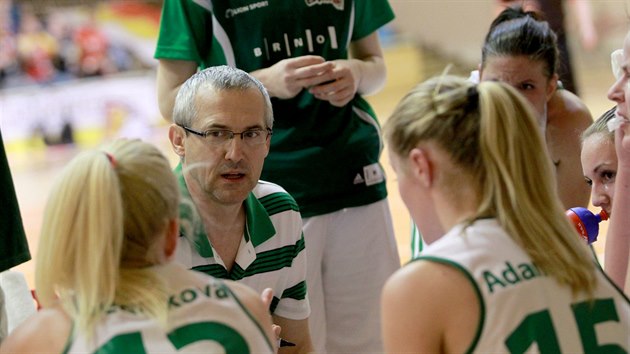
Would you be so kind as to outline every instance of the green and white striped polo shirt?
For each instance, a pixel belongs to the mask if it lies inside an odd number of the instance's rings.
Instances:
[[[260,292],[266,288],[272,288],[274,293],[271,309],[272,314],[289,319],[298,320],[307,318],[311,312],[306,293],[306,256],[301,217],[296,201],[281,187],[272,183],[260,181],[244,202],[246,213],[246,228],[232,269],[228,271],[210,243],[196,208],[193,203],[179,165],[175,170],[179,183],[182,199],[180,206],[180,237],[175,259],[188,268],[219,278],[235,280],[247,285]]]

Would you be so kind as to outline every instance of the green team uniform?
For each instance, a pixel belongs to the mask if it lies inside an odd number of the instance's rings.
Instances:
[[[260,324],[224,282],[197,272],[192,272],[174,263],[170,263],[153,267],[165,279],[168,286],[168,314],[166,326],[134,309],[114,306],[103,319],[96,324],[95,332],[91,338],[81,331],[70,337],[64,353],[193,353],[273,353],[273,347]]]
[[[457,225],[444,236],[426,247],[415,261],[420,260],[442,263],[456,268],[468,278],[478,297],[480,318],[477,328],[477,335],[467,353],[630,353],[630,301],[607,277],[595,262],[597,285],[591,299],[583,293],[572,294],[571,289],[558,283],[555,279],[545,275],[533,262],[529,256],[508,235],[495,219],[476,220],[471,226]]]
[[[315,351],[346,352],[382,351],[380,335],[380,292],[385,281],[400,265],[394,238],[383,170],[379,162],[382,145],[380,126],[372,109],[358,93],[345,107],[335,107],[328,102],[317,99],[305,89],[290,99],[272,98],[274,121],[270,152],[265,161],[261,179],[278,184],[288,191],[296,200],[303,218],[307,257],[308,296],[312,312],[308,320]],[[155,57],[161,59],[193,61],[202,69],[225,64],[250,72],[270,67],[281,60],[316,54],[327,60],[348,59],[350,43],[366,38],[395,17],[387,0],[298,0],[268,1],[246,0],[165,0],[163,6],[161,22]],[[361,249],[379,250],[378,255],[370,257]]]
[[[31,258],[23,226],[18,203],[8,162],[1,133],[0,134],[0,188],[3,188],[0,197],[0,273],[13,267],[30,260]],[[2,342],[8,331],[8,326],[5,306],[4,293],[0,286],[0,342]]]
[[[366,37],[395,17],[386,0],[315,0],[257,1],[165,0],[163,9],[160,32],[155,58],[195,61],[201,69],[212,66],[227,64],[249,72],[268,67],[281,60],[306,55],[319,55],[328,60],[348,59],[348,42]],[[261,179],[277,183],[287,190],[297,201],[303,217],[325,214],[345,208],[369,204],[387,197],[383,171],[379,163],[381,148],[380,127],[372,109],[358,93],[349,104],[343,107],[335,107],[303,90],[295,98],[283,100],[272,98],[275,121],[270,153],[266,159]]]
[[[3,190],[0,196],[1,200],[0,225],[0,272],[4,271],[18,265],[31,259],[27,241],[24,230],[18,204],[3,142],[1,134],[0,135],[0,185]]]

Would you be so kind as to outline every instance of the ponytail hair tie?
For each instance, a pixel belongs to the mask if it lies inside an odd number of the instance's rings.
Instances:
[[[117,164],[116,159],[115,160],[114,156],[107,152],[104,152],[104,153],[109,161],[112,167],[115,168],[116,168]]]
[[[475,86],[470,86],[467,90],[467,101],[466,110],[470,112],[475,110],[478,108],[479,100],[479,93],[477,89],[477,88],[476,84]]]

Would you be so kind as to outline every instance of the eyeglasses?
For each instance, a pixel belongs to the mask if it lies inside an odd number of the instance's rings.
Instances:
[[[263,145],[270,136],[273,135],[273,131],[269,128],[263,129],[251,129],[240,132],[236,132],[226,129],[212,129],[201,132],[184,126],[180,126],[186,131],[202,137],[211,145],[216,146],[224,145],[235,137],[235,135],[240,135],[242,141],[244,141],[248,146],[253,147]]]

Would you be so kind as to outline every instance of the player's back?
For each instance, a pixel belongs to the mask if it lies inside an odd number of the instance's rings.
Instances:
[[[514,242],[494,219],[481,219],[468,226],[458,225],[443,237],[426,248],[418,259],[433,261],[454,265],[467,275],[480,299],[480,314],[477,336],[470,348],[470,352],[553,353],[597,352],[616,353],[626,353],[630,351],[630,300],[610,282],[601,269],[596,269],[597,283],[591,298],[584,293],[572,294],[570,289],[545,274],[518,245]]]
[[[95,334],[90,341],[82,332],[71,338],[65,352],[74,353],[96,352],[103,353],[176,353],[197,352],[212,353],[273,353],[272,346],[259,324],[224,282],[196,272],[190,271],[176,264],[171,263],[158,268],[169,284],[168,315],[168,323],[165,328],[157,321],[131,308],[113,307],[107,316],[97,325]]]

